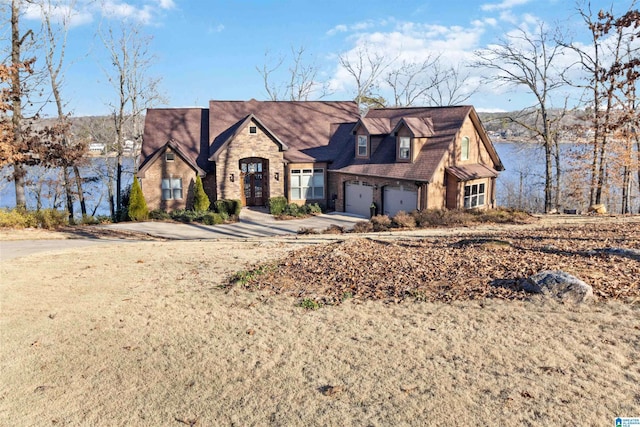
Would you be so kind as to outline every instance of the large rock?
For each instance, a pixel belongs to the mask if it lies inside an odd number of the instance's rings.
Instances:
[[[565,302],[581,303],[588,302],[594,299],[593,291],[592,287],[581,280],[563,271],[542,271],[524,280],[522,287],[526,292],[540,293],[557,298]]]

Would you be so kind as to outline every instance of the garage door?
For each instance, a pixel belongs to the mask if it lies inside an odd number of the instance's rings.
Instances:
[[[393,217],[397,212],[401,211],[410,212],[417,209],[417,190],[413,188],[397,187],[386,186],[384,189],[384,193],[383,206],[384,214]]]
[[[373,187],[364,183],[356,182],[347,182],[345,186],[345,212],[361,216],[366,218],[370,218],[370,209],[373,199]]]

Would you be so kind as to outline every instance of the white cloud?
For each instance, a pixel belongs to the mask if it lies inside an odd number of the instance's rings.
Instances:
[[[385,26],[390,22],[386,19],[382,19],[377,21],[370,20],[357,22],[353,24],[349,25],[341,24],[335,26],[326,32],[327,36],[332,36],[339,33],[352,32],[360,32],[377,27],[380,28]]]
[[[332,28],[333,29],[328,30],[326,34],[330,36],[332,36],[338,33],[346,32],[348,31],[348,27],[346,25],[340,24]]]
[[[175,8],[176,6],[174,0],[157,0],[159,5],[161,9],[169,10]]]
[[[74,27],[84,25],[93,22],[93,15],[87,10],[72,9],[70,5],[59,3],[57,4],[53,4],[47,11],[52,22],[61,25],[66,22],[69,27]],[[43,16],[42,8],[37,4],[28,3],[25,9],[25,18],[31,20],[41,20]]]
[[[222,24],[217,24],[219,25],[211,25],[208,30],[208,33],[212,34],[213,33],[218,33],[222,32],[225,28],[226,27]]]
[[[486,11],[506,10],[511,8],[529,3],[532,0],[504,0],[499,3],[489,3],[481,5],[481,10]]]

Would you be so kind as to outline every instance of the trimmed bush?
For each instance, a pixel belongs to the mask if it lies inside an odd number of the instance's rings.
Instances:
[[[198,218],[198,214],[194,211],[190,210],[175,210],[170,213],[172,219],[180,222],[189,223],[194,221]]]
[[[287,199],[282,196],[277,197],[273,197],[268,200],[269,211],[271,215],[277,216],[281,215],[284,211],[287,205]]]
[[[226,213],[230,217],[235,216],[239,216],[242,208],[242,204],[240,200],[234,199],[221,199],[214,202],[214,208],[217,213]]]
[[[304,210],[302,213],[300,208],[304,209],[304,208],[294,203],[288,203],[282,213],[282,215],[297,217],[303,215],[304,215]]]
[[[129,218],[134,221],[142,221],[147,220],[149,213],[146,202],[143,195],[140,184],[136,176],[134,176],[133,181],[129,195],[128,214]]]
[[[194,185],[194,210],[197,212],[204,212],[208,210],[210,206],[210,201],[207,195],[204,190],[202,181],[200,176],[197,176]]]
[[[218,213],[211,212],[207,212],[203,214],[201,219],[202,223],[208,225],[212,225],[223,224],[225,220],[223,219],[222,214]]]
[[[322,213],[322,210],[319,204],[317,203],[312,203],[314,204],[305,205],[308,206],[308,213],[313,215],[317,215]]]

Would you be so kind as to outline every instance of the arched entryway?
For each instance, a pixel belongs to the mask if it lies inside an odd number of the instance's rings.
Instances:
[[[242,201],[244,206],[264,206],[269,197],[268,166],[268,159],[254,157],[249,158],[240,159],[240,165],[242,188]]]

